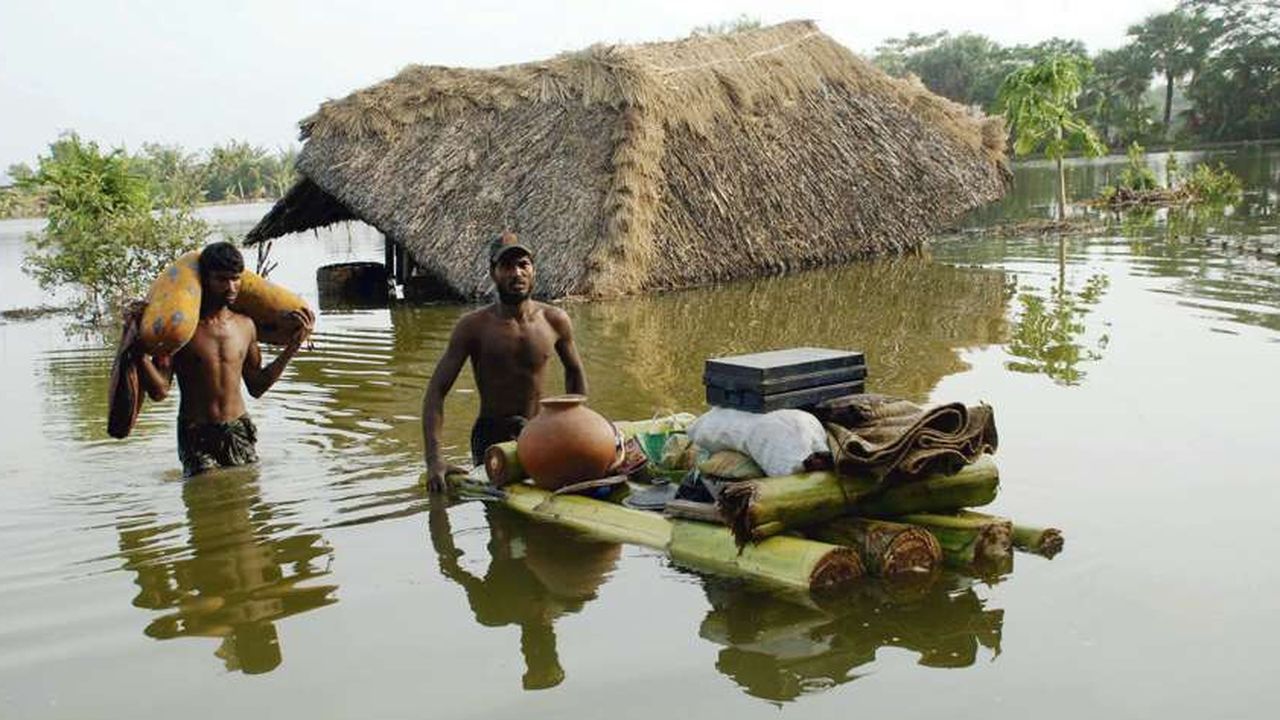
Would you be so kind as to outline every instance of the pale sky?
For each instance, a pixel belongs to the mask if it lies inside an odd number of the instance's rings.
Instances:
[[[373,0],[0,0],[0,170],[17,161],[31,163],[61,131],[71,129],[108,147],[124,143],[132,149],[147,141],[178,143],[194,151],[234,137],[273,149],[297,141],[297,123],[324,101],[376,82],[413,63],[481,67],[536,60],[599,42],[629,42],[681,38],[694,27],[746,15],[770,23],[797,18],[815,19],[823,31],[853,50],[868,55],[885,38],[940,30],[983,33],[1004,44],[1033,43],[1054,36],[1084,40],[1091,51],[1123,45],[1126,27],[1149,14],[1173,8],[1174,0],[1041,0],[1032,4],[1010,0],[798,0],[790,3],[753,0],[655,0],[627,3],[578,0],[474,0],[456,3]]]

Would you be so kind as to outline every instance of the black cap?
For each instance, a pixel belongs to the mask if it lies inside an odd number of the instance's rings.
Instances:
[[[532,258],[533,254],[532,249],[527,245],[521,242],[515,232],[505,231],[491,241],[489,251],[490,265],[496,265],[504,254],[514,251],[521,251],[528,255]]]

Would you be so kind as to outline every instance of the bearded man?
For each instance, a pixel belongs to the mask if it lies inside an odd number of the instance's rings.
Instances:
[[[553,351],[564,367],[566,393],[587,394],[587,381],[573,338],[572,322],[562,309],[531,299],[535,285],[534,252],[512,232],[505,232],[491,242],[489,252],[490,274],[498,294],[498,301],[462,316],[454,327],[446,349],[431,375],[422,403],[422,433],[429,488],[433,492],[445,491],[448,465],[440,455],[440,442],[444,401],[465,361],[470,360],[480,398],[480,413],[473,426],[470,439],[472,462],[479,465],[488,446],[516,438],[526,422],[538,412],[546,367]]]

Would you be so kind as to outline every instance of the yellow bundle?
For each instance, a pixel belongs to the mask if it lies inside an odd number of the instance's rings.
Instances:
[[[201,292],[198,262],[200,251],[192,251],[181,256],[168,266],[153,283],[147,298],[147,305],[142,317],[139,336],[143,351],[149,354],[162,355],[172,354],[185,345],[194,334],[199,319]],[[246,270],[243,274],[239,295],[231,309],[249,316],[255,323],[259,341],[276,344],[286,344],[297,328],[296,322],[289,317],[290,313],[307,305],[302,298],[288,289],[270,282],[256,273]]]

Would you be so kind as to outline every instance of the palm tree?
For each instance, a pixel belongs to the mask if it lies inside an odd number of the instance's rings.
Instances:
[[[1133,43],[1118,49],[1100,51],[1093,59],[1094,72],[1085,84],[1080,103],[1107,144],[1113,147],[1135,141],[1144,141],[1154,122],[1151,117],[1153,109],[1145,99],[1153,72],[1153,65],[1148,55]]]
[[[1163,75],[1165,80],[1165,99],[1163,116],[1164,134],[1168,137],[1171,119],[1171,109],[1175,82],[1196,70],[1204,61],[1212,40],[1212,34],[1202,17],[1179,10],[1150,16],[1140,24],[1132,26],[1127,30],[1135,44],[1144,50],[1152,59],[1155,69]]]
[[[1004,79],[998,93],[997,106],[1013,128],[1015,155],[1025,155],[1042,147],[1046,156],[1056,161],[1058,178],[1058,221],[1065,220],[1067,202],[1063,158],[1071,149],[1078,149],[1090,156],[1100,155],[1106,150],[1095,132],[1076,112],[1077,101],[1082,89],[1082,79],[1087,67],[1081,58],[1055,54],[1038,63],[1015,70]]]

